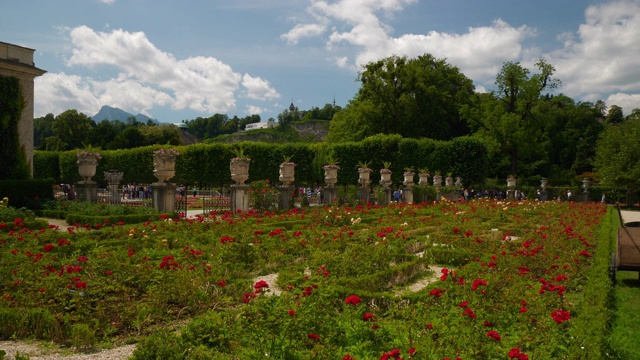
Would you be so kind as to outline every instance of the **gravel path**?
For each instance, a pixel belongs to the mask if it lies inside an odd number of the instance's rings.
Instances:
[[[68,354],[53,347],[39,345],[35,343],[20,341],[0,341],[0,349],[6,352],[5,360],[15,360],[16,353],[23,355],[29,356],[30,360],[125,360],[129,358],[135,349],[135,345],[127,345],[94,353],[86,354]]]

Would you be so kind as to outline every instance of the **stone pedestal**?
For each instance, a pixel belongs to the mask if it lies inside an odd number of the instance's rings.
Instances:
[[[515,190],[513,189],[508,189],[507,192],[507,199],[510,200],[514,200],[515,198]]]
[[[368,187],[360,187],[359,190],[360,201],[366,204],[370,201],[370,188]]]
[[[231,210],[235,213],[237,213],[239,209],[241,212],[245,212],[249,211],[250,206],[249,199],[249,194],[250,186],[242,184],[235,184],[231,186]]]
[[[98,198],[98,186],[96,182],[90,181],[79,181],[75,186],[77,194],[77,200],[85,202],[97,202]]]
[[[334,185],[331,185],[327,186],[323,189],[324,193],[324,203],[327,205],[332,205],[336,202],[337,198],[337,190],[335,186]]]
[[[413,189],[409,187],[408,187],[403,190],[403,195],[406,203],[413,203]]]
[[[544,190],[543,189],[540,193],[540,200],[543,201],[548,201],[548,191]]]
[[[438,202],[440,201],[442,197],[442,193],[441,191],[442,189],[440,185],[435,185],[436,191],[436,197],[435,201]]]
[[[277,188],[279,188],[280,192],[278,200],[278,206],[279,210],[287,211],[291,208],[291,204],[293,197],[293,193],[295,189],[293,185],[281,185]]]
[[[581,201],[584,202],[589,202],[590,200],[590,195],[588,191],[583,191],[585,192],[581,193]]]
[[[161,213],[167,213],[174,212],[176,208],[175,203],[176,185],[172,183],[164,182],[160,183],[151,183],[153,198],[153,207]]]

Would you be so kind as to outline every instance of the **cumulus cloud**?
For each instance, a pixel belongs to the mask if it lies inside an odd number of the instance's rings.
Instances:
[[[276,90],[272,88],[269,82],[258,77],[253,77],[245,73],[242,78],[242,84],[247,90],[247,95],[250,99],[265,100],[270,100],[275,99],[280,97],[280,94]]]
[[[264,112],[266,110],[258,106],[252,105],[247,105],[245,108],[245,112],[247,115],[251,115],[260,114]]]
[[[90,70],[105,67],[111,67],[119,73],[116,79],[100,79],[84,78],[62,74],[48,74],[36,80],[37,91],[36,116],[39,116],[39,108],[51,113],[52,104],[57,107],[84,109],[89,115],[97,112],[101,105],[107,104],[128,110],[146,113],[154,106],[169,106],[176,110],[187,109],[203,113],[227,112],[236,110],[236,98],[241,91],[245,91],[248,97],[260,100],[278,98],[279,94],[268,82],[257,77],[237,73],[228,65],[214,58],[201,56],[177,59],[171,54],[160,50],[151,43],[143,32],[129,32],[118,29],[107,32],[97,32],[85,25],[70,30],[71,54],[67,61],[68,67],[84,67]]]
[[[627,102],[632,98],[638,99],[638,95],[626,97],[620,92],[640,92],[640,56],[640,44],[637,40],[640,36],[640,1],[616,1],[588,7],[585,13],[585,23],[581,24],[576,34],[561,34],[565,47],[550,54],[550,63],[554,64],[558,70],[557,75],[563,82],[563,91],[571,96],[579,96],[592,101],[600,99],[602,94],[615,93],[609,97],[608,104],[612,104],[611,99],[619,99]],[[625,112],[640,106],[636,100],[635,105],[629,108],[618,105],[625,108]]]
[[[326,27],[330,24],[333,30],[326,39],[326,48],[332,51],[344,45],[356,49],[356,54],[350,58],[346,56],[337,56],[333,58],[338,67],[358,70],[368,62],[393,55],[415,57],[429,52],[439,58],[446,58],[448,62],[459,67],[468,76],[476,80],[494,79],[503,62],[515,60],[522,56],[523,51],[521,43],[524,38],[535,34],[534,29],[524,26],[514,28],[499,18],[487,26],[469,28],[466,33],[460,34],[431,31],[426,34],[404,34],[394,38],[392,27],[381,20],[382,16],[389,18],[416,0],[340,0],[332,3],[325,1],[314,1],[308,9],[317,19],[322,19],[324,23],[297,25],[288,33],[281,36],[294,44],[302,35],[302,29],[313,28],[312,25]],[[304,36],[321,36],[322,32],[313,32],[304,32]]]
[[[301,38],[317,36],[321,34],[325,31],[325,26],[321,24],[297,24],[290,31],[285,34],[281,34],[281,38],[292,44],[297,44]]]

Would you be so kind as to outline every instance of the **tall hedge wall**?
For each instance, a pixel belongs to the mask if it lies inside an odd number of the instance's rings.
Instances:
[[[308,185],[322,184],[324,177],[322,167],[330,156],[338,160],[341,169],[338,174],[339,184],[355,184],[358,178],[357,167],[358,162],[371,162],[370,166],[374,171],[371,177],[373,182],[377,184],[383,161],[390,161],[394,184],[402,183],[404,169],[410,167],[416,171],[421,168],[428,168],[433,173],[438,170],[444,174],[451,172],[455,176],[461,176],[465,185],[481,184],[487,176],[487,152],[482,142],[464,137],[447,142],[428,139],[405,139],[397,135],[377,135],[359,142],[332,144],[320,143],[310,144],[296,143],[278,144],[255,142],[240,143],[251,160],[249,181],[268,179],[272,183],[278,183],[279,165],[285,156],[293,155],[292,161],[296,163],[296,183]],[[232,183],[229,167],[235,145],[215,143],[211,144],[199,144],[172,148],[180,152],[176,165],[176,176],[171,180],[177,183],[216,186]],[[156,181],[153,175],[153,152],[158,146],[102,152],[103,158],[99,163],[94,180],[105,184],[103,172],[113,169],[124,172],[123,183],[150,183]],[[76,162],[76,150],[58,153],[35,151],[35,178],[52,179],[64,183],[74,183],[80,180]]]
[[[24,101],[21,92],[19,79],[15,77],[0,76],[0,180],[13,179],[28,179],[31,175],[31,171],[29,167],[24,149],[20,144],[18,126],[24,106]]]

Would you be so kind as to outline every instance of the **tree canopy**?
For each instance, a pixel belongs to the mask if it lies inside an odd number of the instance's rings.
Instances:
[[[329,141],[338,141],[361,140],[366,137],[380,133],[389,134],[398,134],[410,138],[419,138],[423,137],[442,140],[447,140],[470,133],[465,121],[460,118],[459,108],[464,104],[469,104],[474,91],[473,82],[460,72],[458,68],[449,64],[443,59],[437,59],[428,53],[411,59],[404,57],[393,56],[366,64],[359,78],[362,84],[355,97],[342,112],[337,113],[332,120],[328,137]]]

